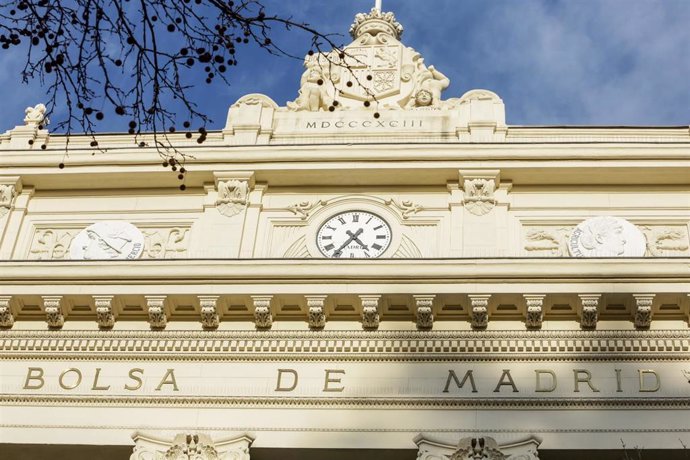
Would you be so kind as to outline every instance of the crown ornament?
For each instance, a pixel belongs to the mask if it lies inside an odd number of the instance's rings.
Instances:
[[[378,8],[373,8],[368,14],[362,13],[357,14],[353,23],[350,28],[350,34],[354,40],[365,34],[375,36],[380,33],[385,33],[399,40],[403,32],[403,27],[396,19],[392,12],[383,13]]]

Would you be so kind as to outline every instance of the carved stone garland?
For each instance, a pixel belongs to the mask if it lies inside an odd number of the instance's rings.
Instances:
[[[378,328],[380,319],[379,314],[379,303],[380,295],[360,295],[362,306],[362,325],[364,329],[372,330]]]
[[[199,296],[200,310],[202,327],[206,330],[213,330],[218,328],[219,324],[219,318],[217,304],[219,296]]]
[[[422,330],[431,330],[433,326],[434,317],[432,312],[433,302],[435,295],[413,295],[416,303],[416,319],[417,329]]]
[[[325,308],[325,300],[327,296],[305,296],[306,298],[308,310],[308,322],[309,328],[315,330],[324,328],[326,323]]]
[[[653,300],[655,296],[654,294],[633,294],[636,304],[636,308],[634,322],[636,328],[641,329],[645,329],[649,328],[651,324]]]
[[[11,328],[14,323],[14,318],[11,311],[10,306],[11,296],[0,296],[0,328]]]
[[[582,305],[581,322],[581,327],[584,329],[595,329],[598,321],[598,305],[601,295],[599,294],[580,294],[579,296]]]
[[[61,306],[62,296],[43,296],[43,308],[46,315],[46,322],[50,329],[59,329],[63,327],[64,323],[64,317]]]
[[[114,296],[93,296],[94,300],[96,312],[97,322],[99,329],[112,329],[115,323],[115,319],[113,311],[112,303]]]
[[[167,317],[164,305],[166,296],[145,296],[150,327],[155,330],[161,330],[165,328],[167,324]]]
[[[489,295],[470,295],[471,309],[471,324],[473,329],[485,329],[488,324],[488,303],[491,296]]]
[[[254,313],[255,325],[257,329],[270,329],[273,322],[273,318],[271,308],[271,301],[273,297],[272,295],[267,295],[265,296],[252,296],[254,307]]]
[[[530,329],[539,329],[542,327],[543,317],[543,302],[546,295],[537,295],[527,294],[522,296],[525,298],[527,308],[526,311],[526,327]]]

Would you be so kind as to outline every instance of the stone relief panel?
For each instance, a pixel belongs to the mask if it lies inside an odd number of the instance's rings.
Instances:
[[[190,226],[168,227],[162,227],[138,226],[144,237],[144,247],[141,258],[146,259],[187,258],[190,235]],[[33,260],[61,260],[70,259],[70,247],[74,239],[84,227],[74,228],[36,228],[28,251],[27,258]]]
[[[537,225],[523,224],[522,241],[523,255],[527,257],[569,257],[568,243],[576,226],[572,225]],[[645,257],[690,256],[690,238],[687,225],[680,224],[662,225],[646,224],[648,225],[637,225],[647,239]]]

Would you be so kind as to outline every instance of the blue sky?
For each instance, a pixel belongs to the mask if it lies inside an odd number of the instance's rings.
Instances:
[[[405,29],[402,41],[422,53],[427,64],[432,64],[452,80],[443,97],[457,97],[468,90],[476,88],[490,89],[502,97],[506,105],[508,124],[518,125],[690,125],[690,0],[383,0],[383,9],[393,11]],[[258,92],[266,94],[282,105],[296,97],[302,66],[299,60],[268,55],[261,49],[247,48],[239,51],[240,64],[230,76],[230,87],[218,80],[211,85],[205,84],[201,73],[193,97],[213,120],[210,129],[222,129],[228,107],[243,94]],[[335,41],[349,43],[348,30],[355,13],[369,11],[375,0],[264,0],[267,10],[290,15],[296,20],[308,22],[323,32],[342,33]],[[3,109],[0,115],[0,132],[22,122],[24,107],[46,100],[39,82],[23,85],[19,76],[22,66],[22,53],[2,52],[0,57]],[[301,33],[276,31],[274,41],[296,55],[304,55],[309,48],[309,37]],[[96,127],[100,131],[127,130],[116,117],[108,117]],[[54,117],[60,117],[59,107]]]

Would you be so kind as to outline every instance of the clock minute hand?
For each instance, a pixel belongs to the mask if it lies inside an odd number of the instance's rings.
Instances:
[[[358,236],[363,230],[364,229],[359,229],[361,230],[357,232],[358,233],[353,235],[349,230],[345,232],[354,239],[353,240],[361,246],[363,250],[368,250],[368,246],[363,243],[358,237]]]
[[[361,228],[354,234],[347,230],[347,234],[351,237],[343,243],[333,254],[333,257],[339,258],[342,254],[342,250],[354,240],[363,232],[363,228]]]

